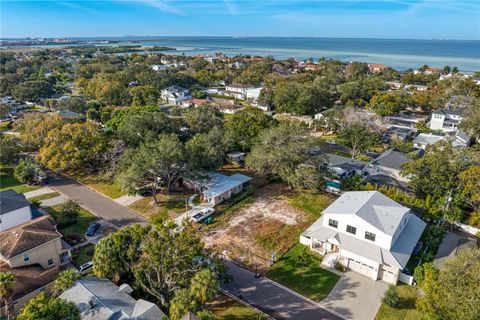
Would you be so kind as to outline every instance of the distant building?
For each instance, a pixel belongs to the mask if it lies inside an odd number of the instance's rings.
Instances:
[[[165,102],[171,105],[179,105],[185,100],[193,99],[192,98],[188,90],[188,89],[178,86],[174,85],[161,90],[161,99]]]
[[[408,155],[402,152],[396,148],[391,148],[382,153],[382,154],[368,163],[364,170],[364,175],[377,175],[381,174],[384,175],[389,176],[400,181],[407,182],[410,180],[406,177],[402,176],[400,173],[402,165],[410,161]]]
[[[421,133],[413,140],[413,144],[414,148],[419,149],[426,149],[427,146],[430,145],[434,144],[441,140],[443,140],[446,138],[443,136],[436,135],[429,133],[430,134],[425,133]]]
[[[389,67],[385,65],[381,64],[368,64],[368,69],[370,73],[379,73],[384,71],[388,69],[389,69]]]
[[[175,63],[156,64],[151,66],[152,70],[157,71],[162,71],[174,68],[184,67],[184,63],[182,62],[176,63],[178,62],[173,62]]]
[[[248,101],[255,103],[257,102],[262,89],[264,88],[262,87],[253,87],[255,88],[250,88],[246,89],[245,96]]]
[[[396,126],[389,126],[383,136],[384,143],[385,142],[386,143],[391,142],[392,138],[396,138],[402,140],[402,141],[406,141],[410,140],[415,133],[416,129],[408,127]]]
[[[167,317],[157,305],[142,299],[135,300],[130,294],[133,290],[129,285],[125,284],[118,287],[111,280],[92,277],[85,277],[75,282],[74,286],[62,293],[59,297],[72,302],[79,308],[82,320],[114,320],[112,319],[125,320],[129,319],[136,320],[159,320]]]
[[[429,67],[423,70],[418,69],[414,71],[414,74],[422,74],[426,75],[437,74],[441,74],[443,71],[443,69],[433,67]]]
[[[208,99],[194,99],[196,98],[182,101],[182,107],[193,107],[191,106],[198,107],[211,103],[212,101]]]
[[[237,99],[246,99],[247,97],[247,90],[252,89],[255,87],[251,85],[241,84],[235,83],[237,84],[232,84],[225,86],[225,94],[229,96],[233,97]]]
[[[429,128],[433,130],[440,130],[445,132],[449,132],[456,131],[460,122],[463,118],[464,109],[441,109],[433,112],[430,122]]]

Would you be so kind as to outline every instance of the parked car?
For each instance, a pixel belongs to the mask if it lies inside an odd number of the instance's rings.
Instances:
[[[215,209],[211,208],[204,208],[198,213],[193,216],[192,217],[193,220],[197,222],[201,222],[207,218],[215,213]]]
[[[93,261],[89,261],[79,266],[78,271],[83,275],[87,273],[92,269],[93,265]]]
[[[94,235],[98,230],[100,228],[100,224],[98,223],[94,223],[90,224],[86,231],[85,235],[90,237]]]

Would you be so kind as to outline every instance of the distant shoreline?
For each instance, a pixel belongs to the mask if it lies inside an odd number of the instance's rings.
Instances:
[[[157,47],[166,49],[153,51],[167,53],[171,50],[165,48],[175,48],[175,54],[194,55],[207,55],[212,56],[220,52],[227,56],[245,55],[256,56],[272,56],[278,60],[293,58],[300,60],[305,60],[311,58],[315,61],[322,57],[347,62],[354,61],[383,64],[400,71],[425,65],[442,68],[447,65],[456,67],[460,70],[466,72],[480,71],[480,41],[474,40],[420,40],[345,38],[285,37],[195,37],[191,36],[179,37],[168,36],[156,37],[141,37],[131,36],[127,37],[76,38],[58,39],[56,44],[50,45],[45,45],[37,43],[22,47],[29,48],[35,48],[40,47],[51,48],[72,47],[86,45],[111,47],[120,46],[136,45],[144,47]],[[124,53],[135,52],[140,53],[147,50],[129,50]],[[9,46],[5,44],[2,49],[8,47],[15,49],[23,46]],[[70,41],[70,43],[58,43],[58,41]]]

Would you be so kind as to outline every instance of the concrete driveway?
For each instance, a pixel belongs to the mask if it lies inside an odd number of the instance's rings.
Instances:
[[[119,228],[129,225],[138,223],[143,224],[147,222],[147,220],[126,207],[119,204],[113,200],[87,187],[72,179],[65,176],[57,176],[49,182],[49,187],[58,192],[71,199],[77,200],[80,204],[95,215],[108,221]]]
[[[455,257],[458,251],[468,248],[476,246],[476,240],[472,238],[468,238],[451,232],[447,232],[439,247],[436,255],[433,262],[437,268],[441,268],[443,264],[447,259]]]
[[[381,298],[388,287],[388,284],[382,281],[376,281],[352,271],[348,271],[342,274],[340,279],[330,293],[327,298],[322,301],[321,304],[334,311],[352,320],[369,320],[374,319],[377,312],[381,304]]]

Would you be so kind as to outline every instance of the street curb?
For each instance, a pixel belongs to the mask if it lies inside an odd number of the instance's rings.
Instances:
[[[119,230],[120,228],[109,221],[98,215],[90,209],[86,207],[79,202],[77,201],[80,206],[81,207],[86,210],[93,215],[99,220],[103,220],[104,221],[109,225],[114,228],[114,229]],[[49,187],[51,188],[62,195],[68,199],[72,199],[66,195],[59,190],[53,189],[53,187]],[[74,198],[73,200],[75,200]],[[86,242],[88,242],[87,240]]]
[[[243,305],[253,309],[264,316],[271,320],[272,320],[276,319],[267,314],[261,310],[237,297],[236,296],[229,293],[225,290],[221,288],[219,288],[219,291]]]
[[[267,277],[263,276],[261,277],[265,279],[266,279],[276,286],[302,299],[305,301],[310,303],[320,308],[324,309],[333,314],[345,320],[349,320],[351,319],[323,305],[318,302],[312,300],[290,289]],[[229,261],[253,275],[256,275],[253,272],[245,268],[238,263],[234,261],[229,259],[224,259]]]

